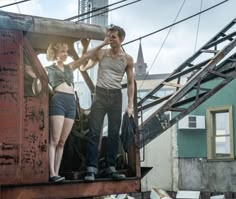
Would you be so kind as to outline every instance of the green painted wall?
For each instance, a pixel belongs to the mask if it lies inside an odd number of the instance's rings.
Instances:
[[[204,129],[198,130],[184,129],[178,129],[177,132],[178,157],[192,158],[190,157],[207,157],[207,139],[206,130]],[[196,109],[189,114],[190,115],[202,115],[206,116],[206,111],[208,107],[214,107],[226,105],[231,105],[233,108],[233,114],[234,138],[234,150],[236,153],[236,80],[234,80],[231,82],[206,101],[202,104]],[[212,81],[211,84],[214,84],[214,81]]]

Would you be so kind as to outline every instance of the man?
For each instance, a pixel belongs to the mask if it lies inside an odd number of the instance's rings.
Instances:
[[[103,127],[103,121],[106,114],[108,118],[108,137],[105,148],[106,150],[105,154],[106,168],[106,174],[110,177],[117,180],[126,178],[126,176],[117,172],[115,167],[117,152],[118,154],[119,135],[122,113],[122,101],[121,82],[125,72],[127,76],[127,84],[128,106],[126,109],[130,117],[133,111],[134,82],[133,67],[133,61],[132,57],[123,51],[120,44],[124,41],[125,36],[125,32],[120,26],[111,26],[107,31],[107,33],[103,43],[103,46],[110,44],[110,49],[105,49],[97,48],[98,50],[85,67],[81,66],[81,72],[93,66],[98,62],[99,63],[96,90],[89,118],[89,131],[87,135],[88,140],[87,145],[87,172],[85,178],[86,181],[94,181],[97,170],[98,156],[99,158],[98,148],[100,133]]]

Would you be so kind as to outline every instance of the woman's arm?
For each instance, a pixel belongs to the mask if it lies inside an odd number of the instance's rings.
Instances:
[[[82,52],[82,56],[86,53],[90,42],[90,39],[81,39],[81,43],[83,47]]]
[[[38,95],[41,92],[42,88],[42,84],[40,80],[36,75],[35,72],[34,72],[32,67],[28,65],[25,65],[25,71],[33,80],[32,84],[32,88],[31,88],[34,94],[34,95]]]
[[[88,62],[84,64],[79,67],[79,70],[82,71],[82,72],[87,70],[93,67],[97,64],[100,59],[99,56],[100,58],[102,53],[103,54],[102,52],[104,51],[100,50],[97,54],[97,55],[92,58],[88,60]]]
[[[72,69],[73,70],[77,69],[81,64],[83,64],[84,61],[84,64],[87,64],[88,60],[81,59],[87,52],[87,51],[90,41],[89,39],[81,39],[81,41],[80,41],[82,45],[83,49],[82,47],[82,53],[81,57],[80,57],[76,60],[68,64]]]
[[[87,64],[90,59],[96,62],[97,61],[98,61],[100,56],[98,55],[101,54],[100,51],[102,48],[110,43],[110,39],[109,37],[105,37],[104,41],[100,44],[92,49],[88,51],[77,60],[69,64],[72,68],[81,68],[79,67],[83,65],[87,65]]]

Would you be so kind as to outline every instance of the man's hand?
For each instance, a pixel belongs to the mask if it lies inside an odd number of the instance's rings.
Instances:
[[[129,117],[131,117],[133,114],[133,108],[130,108],[129,105],[126,109],[126,113],[127,112]]]
[[[109,45],[111,41],[109,40],[111,39],[110,36],[111,36],[110,32],[108,32],[105,37],[103,42],[105,46],[106,45]]]

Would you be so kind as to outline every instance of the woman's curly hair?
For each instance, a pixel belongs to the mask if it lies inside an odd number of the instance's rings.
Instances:
[[[54,42],[56,43],[52,43],[48,46],[47,51],[47,59],[48,61],[52,61],[56,60],[56,55],[60,49],[65,47],[68,48],[68,44],[64,42]]]

